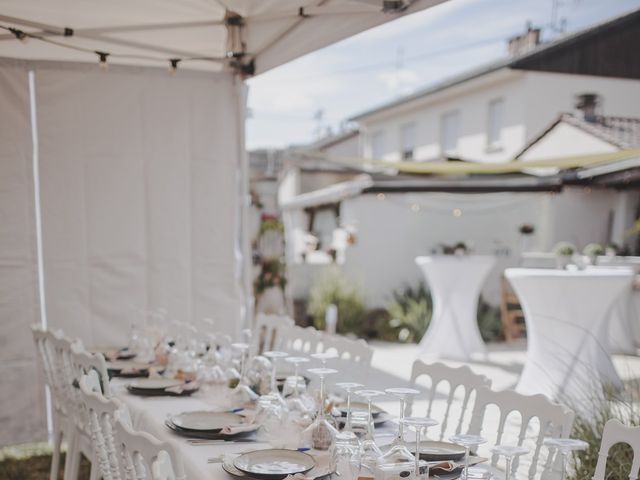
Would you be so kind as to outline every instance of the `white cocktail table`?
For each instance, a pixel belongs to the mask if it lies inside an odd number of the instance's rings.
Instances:
[[[519,298],[524,311],[528,338],[527,359],[516,390],[524,394],[542,393],[555,400],[565,401],[575,407],[605,385],[620,388],[622,383],[612,363],[608,347],[609,314],[616,301],[630,286],[633,276],[631,270],[602,268],[570,271],[514,268],[505,270],[505,275],[509,280]]]
[[[486,354],[486,347],[481,337],[477,322],[477,307],[483,282],[495,264],[495,258],[491,256],[469,255],[418,256],[415,261],[424,273],[432,296],[433,306],[433,315],[428,328],[419,345],[421,353],[459,360],[469,361],[473,353]]]

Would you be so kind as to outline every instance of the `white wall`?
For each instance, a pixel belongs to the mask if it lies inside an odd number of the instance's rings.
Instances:
[[[591,242],[605,242],[609,212],[616,206],[620,194],[612,192],[587,192],[582,189],[567,189],[561,194],[539,193],[454,194],[436,193],[408,194],[387,194],[382,201],[375,195],[362,195],[342,202],[342,213],[344,221],[357,227],[357,244],[347,249],[346,262],[343,268],[346,274],[363,285],[369,307],[383,306],[388,302],[392,291],[406,284],[414,285],[423,278],[414,261],[416,256],[428,254],[441,243],[450,244],[461,241],[471,244],[475,253],[491,254],[505,247],[511,251],[511,257],[499,256],[497,265],[485,285],[483,293],[488,301],[495,304],[499,302],[500,288],[499,279],[504,267],[517,265],[521,245],[520,226],[525,223],[533,224],[536,230],[527,248],[531,250],[548,251],[557,242],[563,240],[574,242],[580,248]],[[462,211],[460,218],[453,215],[454,207]],[[417,203],[421,209],[415,213],[410,207]]]
[[[637,117],[640,113],[640,81],[623,79],[575,75],[510,70],[505,68],[448,88],[444,90],[406,103],[360,120],[364,133],[361,155],[371,157],[371,137],[377,133],[384,132],[384,150],[383,159],[393,161],[400,159],[402,126],[409,122],[417,123],[415,160],[428,160],[440,157],[441,119],[444,113],[456,110],[460,112],[460,135],[457,154],[464,159],[486,162],[499,162],[511,160],[529,141],[543,132],[556,118],[560,113],[574,111],[575,96],[582,93],[596,93],[602,96],[603,102],[602,114]],[[502,136],[502,149],[496,150],[488,148],[487,140],[489,103],[498,97],[504,100],[504,126]]]

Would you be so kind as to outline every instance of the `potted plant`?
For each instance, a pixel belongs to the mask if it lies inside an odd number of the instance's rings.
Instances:
[[[554,246],[553,251],[556,257],[556,264],[559,269],[563,269],[572,262],[572,258],[576,251],[576,247],[572,244],[568,242],[559,242]]]
[[[591,265],[596,265],[597,261],[597,257],[605,254],[605,250],[603,246],[597,243],[590,243],[584,247],[583,251],[583,255],[587,257]]]

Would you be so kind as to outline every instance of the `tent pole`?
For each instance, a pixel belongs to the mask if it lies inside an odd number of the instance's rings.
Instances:
[[[252,267],[251,242],[249,236],[249,209],[250,203],[248,161],[245,143],[245,124],[246,102],[248,86],[236,75],[236,112],[238,135],[238,192],[239,200],[238,209],[239,213],[238,234],[238,250],[237,255],[239,283],[242,297],[241,318],[241,328],[251,328],[253,324],[253,313],[254,299],[251,273]]]

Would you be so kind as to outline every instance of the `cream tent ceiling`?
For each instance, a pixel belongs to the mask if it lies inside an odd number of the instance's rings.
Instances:
[[[439,4],[444,0],[141,0],[1,0],[0,8],[0,57],[44,60],[98,62],[100,52],[108,52],[108,63],[149,66],[170,65],[170,59],[180,59],[179,68],[221,70],[230,67],[246,67],[245,74],[261,73],[302,55],[387,21]],[[38,37],[21,40],[22,32]]]

